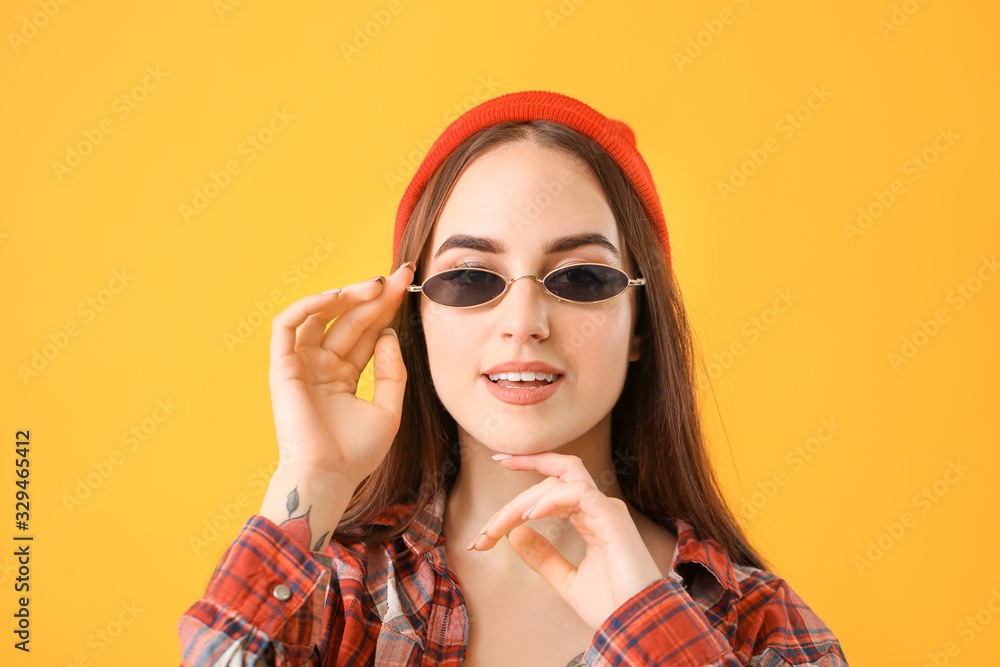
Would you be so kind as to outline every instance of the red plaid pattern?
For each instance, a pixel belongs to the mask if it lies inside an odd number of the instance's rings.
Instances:
[[[324,553],[304,551],[271,521],[257,514],[249,518],[215,570],[204,596],[186,611],[177,623],[185,666],[321,666],[358,665],[397,666],[461,665],[468,636],[468,617],[457,586],[447,566],[442,532],[445,498],[443,489],[401,539],[368,548],[362,543],[330,543]],[[678,536],[673,572],[644,589],[616,610],[597,631],[585,656],[587,665],[618,666],[646,665],[783,667],[788,665],[842,667],[848,665],[835,635],[780,577],[765,571],[734,564],[714,540],[700,538],[694,527],[679,519],[674,527]],[[375,522],[390,525],[399,521],[407,507],[398,504],[382,512]]]

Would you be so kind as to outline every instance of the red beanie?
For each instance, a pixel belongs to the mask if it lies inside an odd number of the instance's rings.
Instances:
[[[547,120],[566,126],[590,138],[603,148],[623,171],[638,196],[663,248],[669,268],[671,262],[667,231],[661,206],[650,171],[637,149],[634,132],[623,122],[608,118],[584,103],[565,95],[542,91],[522,91],[499,96],[470,109],[450,124],[435,141],[420,165],[403,195],[396,217],[393,245],[393,257],[397,251],[405,228],[415,204],[430,178],[446,157],[466,139],[484,128],[507,121]]]

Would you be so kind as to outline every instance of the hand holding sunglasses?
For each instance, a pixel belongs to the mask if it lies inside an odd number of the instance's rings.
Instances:
[[[399,428],[407,371],[393,330],[383,337],[404,297],[404,287],[413,281],[412,264],[407,262],[388,277],[381,276],[299,299],[273,319],[269,378],[280,461],[263,500],[260,514],[271,520],[302,547],[320,552],[338,523],[355,489],[384,460]],[[372,402],[356,396],[360,377],[372,358],[375,383]]]
[[[645,284],[644,278],[632,279],[620,268],[598,263],[577,263],[555,269],[540,279],[531,274],[522,274],[508,280],[493,270],[477,267],[455,268],[439,272],[425,279],[421,285],[409,285],[406,289],[411,292],[421,292],[432,301],[444,306],[456,308],[467,308],[488,304],[503,297],[515,280],[524,277],[531,278],[542,284],[547,293],[559,300],[577,303],[598,303],[620,296],[631,286],[641,286]]]

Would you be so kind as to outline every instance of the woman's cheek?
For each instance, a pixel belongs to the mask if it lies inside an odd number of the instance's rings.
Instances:
[[[470,355],[470,340],[460,325],[446,323],[439,321],[433,321],[424,327],[430,370],[435,390],[444,403],[446,408],[451,408],[450,402],[453,395],[461,395],[468,391],[468,383],[477,378],[476,359]]]
[[[588,377],[584,381],[591,391],[599,391],[607,398],[615,400],[623,387],[629,364],[628,356],[631,339],[631,328],[630,313],[612,312],[607,319],[591,329],[592,332],[576,355],[582,358],[580,362],[584,368],[589,367]]]

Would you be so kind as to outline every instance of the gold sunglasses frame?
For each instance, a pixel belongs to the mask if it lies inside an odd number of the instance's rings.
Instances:
[[[585,305],[601,303],[618,297],[626,293],[629,287],[645,285],[645,278],[632,278],[621,268],[597,262],[581,262],[575,264],[565,265],[553,270],[540,279],[533,274],[522,274],[508,280],[498,272],[480,267],[457,267],[440,271],[426,278],[420,285],[412,284],[405,287],[409,292],[422,294],[435,304],[450,308],[463,309],[484,306],[502,299],[509,290],[514,281],[526,277],[531,278],[540,284],[545,292],[559,301]],[[628,283],[622,291],[609,298],[596,301],[576,301],[560,297],[552,293],[545,285],[544,281],[555,272],[579,266],[600,266],[612,269],[627,277]],[[486,302],[469,306],[453,306],[439,303],[423,293],[423,286],[431,279],[442,274],[459,270],[475,270],[490,273],[495,275],[505,282],[504,288],[498,295]]]

